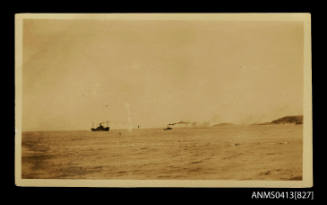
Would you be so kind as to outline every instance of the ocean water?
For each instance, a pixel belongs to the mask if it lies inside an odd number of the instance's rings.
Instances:
[[[207,128],[181,128],[165,131],[161,129],[112,130],[108,132],[74,131],[54,131],[24,132],[22,138],[22,177],[26,179],[224,179],[247,180],[302,180],[302,125],[252,125],[246,126],[226,125]]]

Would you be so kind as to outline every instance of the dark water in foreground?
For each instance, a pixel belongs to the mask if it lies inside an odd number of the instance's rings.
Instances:
[[[225,179],[254,180],[301,180],[302,176],[302,125],[254,125],[252,126],[224,126],[212,128],[180,128],[167,131],[160,129],[136,129],[131,132],[127,130],[113,130],[109,132],[92,132],[88,131],[28,132],[23,132],[22,157],[22,177],[30,179]]]

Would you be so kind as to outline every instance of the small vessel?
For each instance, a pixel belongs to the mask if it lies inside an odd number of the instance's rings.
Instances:
[[[103,123],[105,122],[100,122],[98,127],[95,128],[91,128],[91,131],[109,131],[110,129],[110,127],[108,126],[108,122],[106,122],[107,125],[105,126],[103,126]]]
[[[165,130],[172,130],[174,128],[170,127],[174,125],[173,123],[169,123],[166,128],[162,129]]]
[[[162,130],[172,130],[172,128],[171,127],[167,127]]]

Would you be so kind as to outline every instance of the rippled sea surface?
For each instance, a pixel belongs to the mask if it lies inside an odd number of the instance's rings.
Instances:
[[[107,132],[75,131],[62,131],[24,132],[22,140],[22,177],[28,179],[226,179],[249,180],[302,180],[302,125],[262,125],[240,126],[229,125],[210,128],[179,128],[171,130],[154,129],[114,130]]]

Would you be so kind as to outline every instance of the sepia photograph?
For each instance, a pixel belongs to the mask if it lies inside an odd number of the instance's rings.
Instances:
[[[307,13],[277,13],[273,14],[239,13],[221,14],[217,13],[133,14],[16,14],[15,19],[15,177],[17,186],[144,187],[309,187],[313,186],[312,159],[311,16]]]

